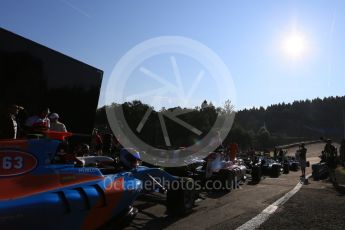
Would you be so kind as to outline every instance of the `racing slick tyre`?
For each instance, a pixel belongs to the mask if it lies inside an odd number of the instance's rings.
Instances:
[[[251,175],[252,179],[252,182],[255,183],[259,183],[261,180],[262,174],[262,170],[260,166],[256,165],[252,167]]]
[[[283,173],[285,174],[289,174],[290,170],[289,168],[289,164],[288,163],[284,163],[283,166]]]
[[[298,171],[299,169],[299,167],[297,163],[292,163],[290,167],[290,170],[294,171]]]
[[[231,191],[234,186],[235,182],[235,178],[234,173],[228,170],[221,170],[220,173],[219,178],[221,182],[221,186],[220,190],[228,193],[231,192]]]
[[[272,165],[271,172],[271,177],[275,177],[275,178],[279,177],[281,172],[280,169],[281,171],[281,166],[277,165]]]
[[[174,186],[170,188],[167,192],[167,201],[166,199],[167,212],[169,215],[176,216],[181,216],[185,215],[191,211],[194,206],[195,201],[196,197],[195,184],[193,179],[189,178],[180,178],[182,179],[178,181],[178,186]]]
[[[117,217],[112,219],[99,228],[97,229],[101,230],[116,229],[120,229],[124,228],[130,224],[131,222],[136,216],[138,212],[138,209],[131,206],[129,206],[129,207],[120,213],[119,213]]]

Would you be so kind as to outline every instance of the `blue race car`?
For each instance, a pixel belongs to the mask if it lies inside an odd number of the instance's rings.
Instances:
[[[111,175],[111,177],[103,175],[98,168],[79,168],[71,164],[57,164],[51,163],[61,142],[56,140],[44,139],[33,139],[31,140],[16,140],[0,141],[0,183],[1,187],[0,194],[0,223],[1,229],[60,229],[64,228],[73,229],[93,229],[98,228],[113,220],[135,215],[135,210],[130,206],[141,192],[142,182],[128,172],[124,172]]]
[[[78,167],[73,164],[54,163],[61,141],[49,139],[30,139],[28,140],[0,140],[0,223],[1,229],[60,229],[64,228],[73,229],[95,229],[113,223],[118,223],[136,215],[136,210],[131,206],[140,194],[150,192],[163,191],[167,193],[167,205],[168,213],[175,215],[182,215],[192,208],[195,200],[193,187],[193,183],[189,179],[172,176],[161,169],[140,166],[130,171],[120,170],[115,168],[110,171],[92,167]],[[190,182],[190,190],[183,186]],[[172,188],[174,183],[176,188]]]
[[[166,194],[166,205],[168,214],[176,216],[182,216],[191,211],[194,206],[195,200],[197,196],[196,193],[196,185],[193,179],[188,177],[175,176],[160,168],[153,168],[144,166],[140,166],[141,159],[139,153],[132,149],[127,149],[123,148],[120,152],[120,163],[116,164],[113,169],[107,167],[101,170],[105,174],[110,174],[117,171],[130,171],[132,176],[142,182],[142,194],[158,192]]]

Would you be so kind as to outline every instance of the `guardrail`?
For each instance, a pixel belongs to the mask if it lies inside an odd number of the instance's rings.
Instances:
[[[284,149],[298,146],[302,144],[303,142],[306,145],[318,143],[322,143],[324,141],[322,140],[313,140],[311,141],[306,141],[295,143],[290,144],[286,145],[277,146],[277,148],[281,148]]]

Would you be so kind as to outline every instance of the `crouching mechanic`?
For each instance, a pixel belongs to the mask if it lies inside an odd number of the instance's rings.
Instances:
[[[131,170],[136,168],[141,165],[141,160],[140,153],[134,150],[133,150],[130,152],[128,149],[122,148],[119,154],[120,162],[122,166],[125,170]],[[132,151],[134,153],[131,153]]]

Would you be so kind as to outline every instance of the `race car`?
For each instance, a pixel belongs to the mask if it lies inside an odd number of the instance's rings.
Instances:
[[[247,169],[243,161],[241,160],[230,161],[222,150],[218,149],[217,151],[210,154],[206,159],[204,166],[198,169],[205,174],[204,175],[206,181],[220,181],[221,183],[220,190],[224,191],[229,192],[234,188],[238,187],[239,183],[244,182],[247,178],[246,173]]]
[[[82,157],[77,157],[77,159],[81,161],[84,167],[95,167],[104,168],[108,167],[110,168],[114,167],[115,162],[113,158],[106,156],[84,156]]]
[[[247,178],[247,173],[248,169],[242,159],[237,159],[234,161],[230,161],[224,152],[223,148],[217,148],[214,152],[210,153],[207,157],[203,159],[195,158],[189,161],[188,165],[180,167],[176,167],[166,168],[165,170],[171,174],[191,178],[198,183],[197,193],[203,192],[214,191],[220,191],[229,192],[233,189],[238,187],[240,183],[243,183]]]
[[[93,167],[79,167],[70,163],[66,164],[56,163],[56,156],[61,144],[61,140],[45,139],[11,140],[0,141],[0,192],[0,225],[2,229],[61,229],[65,228],[72,229],[95,229],[113,223],[117,223],[130,220],[134,217],[137,211],[131,206],[140,194],[155,191],[159,188],[166,188],[167,194],[167,211],[173,215],[182,215],[193,208],[195,199],[193,185],[186,189],[186,185],[191,181],[187,178],[175,177],[157,168],[139,167],[130,171]],[[173,189],[169,187],[162,187],[166,184],[174,184],[182,185]]]
[[[262,175],[262,169],[261,162],[256,161],[252,158],[254,157],[249,157],[243,156],[243,159],[242,159],[247,169],[247,173],[251,174],[251,183],[258,183],[261,181]]]
[[[295,157],[288,156],[287,159],[286,159],[289,165],[289,169],[292,171],[298,171],[300,167],[300,164],[298,160],[297,161]]]
[[[175,216],[183,216],[191,212],[191,211],[195,205],[195,201],[197,197],[196,193],[194,180],[192,178],[175,176],[170,174],[164,170],[159,168],[149,168],[144,166],[140,166],[130,171],[132,175],[143,183],[143,188],[142,193],[150,193],[157,192],[166,194],[166,206],[168,215]]]
[[[123,148],[120,152],[119,162],[117,162],[112,158],[105,156],[94,156],[78,157],[78,159],[85,163],[93,166],[99,168],[104,175],[110,175],[117,172],[121,172],[125,171],[130,172],[133,177],[141,181],[143,186],[140,194],[153,193],[162,193],[166,194],[166,201],[167,213],[174,216],[182,216],[191,211],[194,205],[196,199],[195,186],[193,179],[186,177],[173,175],[160,168],[141,166],[141,162],[140,153],[130,148]]]
[[[265,156],[261,156],[258,158],[258,162],[261,164],[262,174],[264,175],[268,175],[272,177],[279,177],[283,170],[282,164],[278,162],[273,159],[269,158]]]
[[[49,139],[30,139],[26,140],[0,140],[0,187],[0,225],[2,229],[61,229],[65,228],[74,229],[95,229],[112,222],[117,222],[134,216],[137,212],[131,206],[142,190],[142,182],[128,172],[123,172],[110,175],[103,175],[99,169],[86,167],[76,167],[72,164],[58,164],[52,163],[61,141]]]

